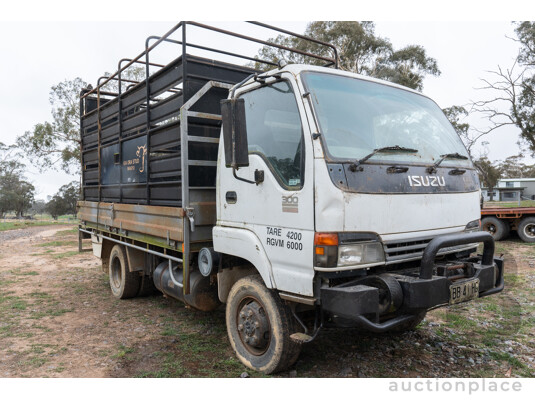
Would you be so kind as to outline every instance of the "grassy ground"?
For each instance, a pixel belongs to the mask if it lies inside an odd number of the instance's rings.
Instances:
[[[535,207],[535,200],[524,200],[526,201],[521,201],[520,206],[518,205],[518,201],[512,202],[497,202],[499,201],[485,202],[484,204],[484,208],[501,208],[528,207]]]
[[[88,252],[76,253],[76,229],[72,228],[39,240],[28,241],[4,251],[0,248],[0,346],[0,376],[56,377],[238,377],[244,372],[253,378],[266,376],[245,368],[237,359],[230,346],[226,332],[224,306],[209,314],[187,309],[182,303],[159,295],[120,301],[111,297],[107,275],[101,273],[99,262]],[[527,244],[514,238],[497,243],[497,252],[506,254],[506,289],[500,294],[432,311],[415,331],[398,334],[373,334],[351,329],[324,329],[312,343],[304,345],[299,360],[291,369],[276,376],[321,377],[535,377],[535,244]]]
[[[43,216],[30,220],[20,219],[6,219],[0,220],[0,231],[19,229],[28,227],[33,226],[41,226],[63,224],[71,224],[76,220],[71,216],[64,216],[58,217],[58,220],[54,220],[49,216]]]

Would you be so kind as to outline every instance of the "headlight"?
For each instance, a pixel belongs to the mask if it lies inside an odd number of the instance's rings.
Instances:
[[[343,245],[338,246],[338,266],[346,266],[381,262],[385,260],[384,252],[382,244],[379,242],[363,242],[363,243]]]
[[[473,231],[479,231],[480,229],[480,221],[479,219],[470,222],[466,225],[465,230],[466,231],[472,232]]]

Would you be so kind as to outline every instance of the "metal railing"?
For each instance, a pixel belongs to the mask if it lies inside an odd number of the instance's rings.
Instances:
[[[203,46],[186,41],[186,29],[187,25],[194,26],[207,30],[217,32],[227,36],[230,36],[297,54],[324,61],[326,66],[333,66],[339,69],[339,57],[337,48],[333,45],[325,42],[263,23],[255,21],[246,21],[249,23],[258,26],[280,33],[308,41],[327,48],[332,51],[332,57],[327,57],[256,38],[212,26],[191,21],[181,21],[161,37],[151,36],[146,40],[146,49],[136,57],[132,59],[124,59],[120,61],[129,60],[126,65],[121,67],[121,61],[117,71],[109,76],[103,77],[105,80],[94,88],[83,94],[81,98],[97,93],[102,87],[115,78],[120,80],[119,74],[135,63],[140,63],[145,64],[148,70],[148,54],[164,41],[182,45],[182,53],[185,54],[185,50],[189,47],[231,56],[270,65],[277,65],[270,60],[265,60],[227,51],[213,47]],[[182,40],[168,39],[171,35],[180,29],[182,27]],[[149,41],[156,38],[156,42],[148,46]],[[146,56],[146,62],[139,61]],[[146,80],[150,77],[147,73]]]

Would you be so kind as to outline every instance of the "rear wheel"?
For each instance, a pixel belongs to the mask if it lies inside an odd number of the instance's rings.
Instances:
[[[519,236],[524,242],[528,242],[530,243],[535,242],[535,217],[527,217],[522,219],[518,226],[517,231]]]
[[[498,241],[504,239],[508,236],[510,232],[510,228],[509,224],[495,217],[490,216],[488,217],[484,217],[481,222],[481,230],[490,233],[493,237],[495,241]]]
[[[140,287],[138,292],[137,295],[139,297],[149,296],[157,292],[157,290],[154,284],[152,277],[148,275],[145,274],[141,277],[140,282]]]
[[[288,307],[276,293],[266,288],[260,276],[255,275],[243,278],[236,282],[229,293],[226,310],[226,320],[228,335],[232,346],[241,362],[251,369],[269,374],[287,369],[295,362],[299,354],[301,346],[290,339],[290,334],[295,332],[294,320]]]
[[[138,272],[129,272],[128,263],[125,251],[123,246],[116,244],[111,251],[109,261],[109,279],[111,291],[114,297],[121,299],[125,299],[134,297],[137,295],[140,288],[141,281],[141,277]]]

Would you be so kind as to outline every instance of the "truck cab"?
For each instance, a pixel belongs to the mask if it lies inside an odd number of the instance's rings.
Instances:
[[[317,308],[320,315],[309,336],[323,324],[358,326],[377,332],[410,328],[420,322],[428,309],[495,293],[503,287],[503,263],[493,257],[493,240],[479,230],[479,183],[476,171],[462,142],[436,103],[420,93],[401,86],[341,71],[306,65],[288,65],[245,81],[234,89],[234,125],[223,123],[223,130],[232,130],[234,137],[223,134],[218,157],[217,224],[213,230],[214,250],[247,260],[260,275],[265,286],[292,304],[294,317],[308,308]],[[241,327],[239,314],[254,308],[264,308],[260,301],[251,300],[236,308],[237,318],[226,319],[229,326]],[[484,261],[471,257],[480,241],[485,243]],[[259,333],[254,329],[250,336],[240,333],[241,343],[233,343],[239,355],[240,346]],[[268,326],[259,315],[253,312],[252,324]],[[233,150],[235,159],[247,160],[232,165]]]

